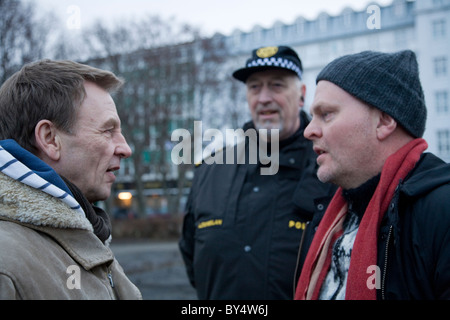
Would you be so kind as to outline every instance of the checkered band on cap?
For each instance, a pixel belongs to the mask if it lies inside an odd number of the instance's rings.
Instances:
[[[302,70],[303,70],[301,61],[297,53],[292,48],[285,46],[280,46],[276,47],[264,47],[253,50],[252,55],[247,61],[244,68],[236,70],[233,74],[234,78],[243,82],[246,82],[249,76],[253,73],[263,71],[267,69],[284,69],[292,72],[302,79]]]
[[[248,69],[249,68],[256,67],[261,67],[265,66],[270,67],[278,67],[288,69],[296,73],[301,80],[302,76],[302,72],[298,66],[293,62],[287,59],[279,57],[278,58],[274,57],[270,57],[272,58],[261,58],[254,60],[247,64]]]

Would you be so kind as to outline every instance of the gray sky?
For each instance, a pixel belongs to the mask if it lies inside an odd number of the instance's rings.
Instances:
[[[40,12],[53,11],[62,22],[67,21],[73,14],[73,6],[78,9],[81,29],[89,25],[98,18],[104,19],[111,22],[125,18],[139,18],[144,14],[159,15],[164,18],[174,17],[179,22],[185,22],[198,27],[208,36],[218,32],[228,35],[235,29],[239,29],[243,31],[249,31],[257,24],[263,27],[271,27],[276,20],[291,24],[297,17],[302,16],[307,19],[315,19],[322,12],[326,12],[332,15],[339,15],[346,6],[358,11],[367,9],[369,4],[374,2],[380,5],[390,4],[393,0],[274,0],[184,0],[30,0],[36,3]]]

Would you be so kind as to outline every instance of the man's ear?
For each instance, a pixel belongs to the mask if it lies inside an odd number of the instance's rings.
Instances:
[[[42,120],[38,122],[35,128],[35,133],[36,145],[40,152],[46,157],[53,161],[57,161],[60,159],[61,143],[57,128],[55,126],[51,121],[47,120]]]
[[[304,106],[305,100],[306,90],[306,86],[303,84],[302,83],[300,90],[301,94],[300,101],[300,107],[302,108]]]
[[[380,112],[380,115],[378,120],[377,131],[377,136],[380,141],[384,140],[393,134],[393,132],[397,129],[398,125],[395,119],[394,120],[391,116],[384,112]]]

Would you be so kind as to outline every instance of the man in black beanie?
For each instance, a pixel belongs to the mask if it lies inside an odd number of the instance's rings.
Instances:
[[[450,299],[450,232],[450,166],[433,154],[424,153],[428,144],[421,138],[425,132],[426,108],[415,54],[411,51],[387,53],[367,51],[339,58],[327,65],[317,77],[317,89],[311,111],[313,118],[303,134],[312,141],[318,157],[318,177],[323,182],[332,182],[340,187],[323,216],[314,219],[305,240],[307,244],[311,243],[310,251],[300,253],[303,267],[296,291],[296,299]]]

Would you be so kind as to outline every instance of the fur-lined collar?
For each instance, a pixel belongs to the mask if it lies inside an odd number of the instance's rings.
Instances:
[[[86,217],[83,210],[61,178],[53,169],[40,159],[23,148],[13,140],[1,140],[0,145],[0,217],[36,226],[45,226],[57,228],[70,228],[92,230],[92,225]]]
[[[0,172],[0,220],[1,217],[36,226],[43,226],[67,229],[67,228],[88,230],[93,231],[92,225],[85,216],[79,214],[65,203],[58,199],[11,178]]]

